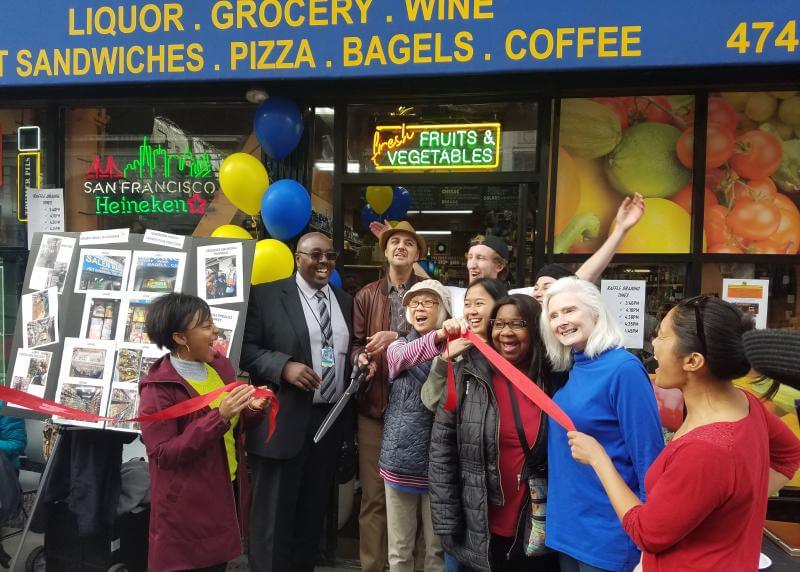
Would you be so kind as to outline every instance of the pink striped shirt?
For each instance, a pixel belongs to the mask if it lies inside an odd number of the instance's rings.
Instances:
[[[388,346],[387,351],[387,358],[390,379],[394,378],[402,372],[412,367],[431,360],[441,354],[446,349],[446,339],[438,344],[435,339],[436,333],[436,329],[408,343],[404,338],[399,338]]]

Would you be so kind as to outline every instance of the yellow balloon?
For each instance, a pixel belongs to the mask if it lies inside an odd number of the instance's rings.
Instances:
[[[265,168],[261,162],[251,155],[244,153],[234,153],[226,158],[221,165],[219,177],[219,182],[223,192],[233,205],[249,215],[256,215],[260,209],[262,196],[269,185],[269,179]]]
[[[211,233],[211,237],[220,238],[230,238],[253,239],[252,235],[245,229],[236,225],[226,224],[218,227]]]
[[[368,203],[377,214],[382,214],[390,207],[393,200],[393,191],[391,187],[387,186],[368,186],[366,190],[366,198]]]
[[[283,279],[291,276],[294,270],[294,257],[290,249],[283,243],[275,239],[264,239],[256,243],[255,250],[251,282],[253,285],[265,283]]]

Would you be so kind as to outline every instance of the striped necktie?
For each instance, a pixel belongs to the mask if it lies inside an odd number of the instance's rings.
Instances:
[[[331,319],[329,310],[326,301],[326,295],[321,291],[317,291],[315,295],[317,299],[320,321],[320,325],[323,338],[322,342],[324,347],[333,347]],[[319,389],[320,396],[326,401],[331,402],[336,392],[335,367],[326,367],[322,366],[322,382]]]

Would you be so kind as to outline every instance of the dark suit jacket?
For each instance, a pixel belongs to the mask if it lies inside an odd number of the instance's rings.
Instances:
[[[246,447],[249,453],[275,459],[288,459],[297,455],[309,430],[309,417],[313,401],[313,392],[301,390],[281,378],[281,373],[287,361],[295,361],[313,367],[309,333],[295,276],[289,278],[251,288],[240,362],[241,367],[248,372],[254,385],[269,385],[276,393],[280,402],[275,431],[270,441],[266,442],[269,421],[267,415],[262,422],[248,429]],[[352,341],[352,297],[342,290],[330,285],[340,307]],[[349,382],[350,367],[348,362],[345,371],[345,388]],[[346,417],[349,412],[345,411],[341,416]]]

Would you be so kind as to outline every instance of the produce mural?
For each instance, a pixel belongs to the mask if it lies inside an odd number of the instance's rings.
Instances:
[[[692,96],[635,96],[614,98],[564,99],[561,108],[555,228],[555,252],[593,252],[608,236],[617,206],[624,196],[639,192],[645,197],[646,213],[643,221],[628,234],[618,251],[628,253],[685,253],[690,251],[694,134],[694,102]],[[704,177],[704,251],[710,253],[797,254],[800,246],[800,92],[737,92],[710,95],[708,103],[706,162]]]

